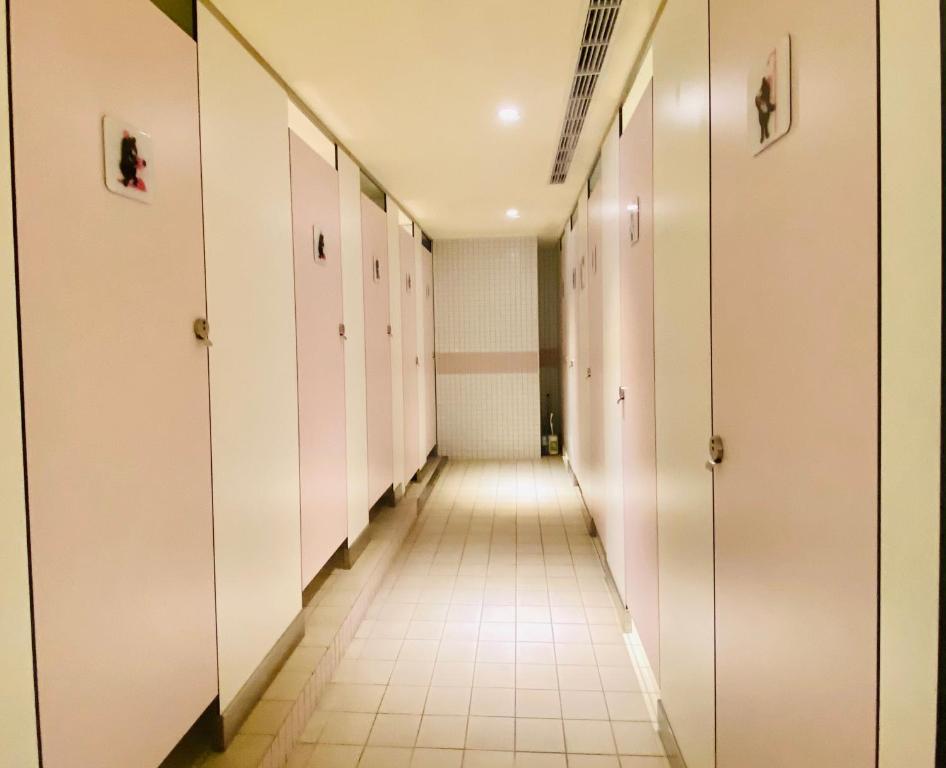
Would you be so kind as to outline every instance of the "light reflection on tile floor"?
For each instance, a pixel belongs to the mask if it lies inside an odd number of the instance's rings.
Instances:
[[[549,459],[532,462],[450,462],[393,567],[290,760],[292,768],[668,768],[654,725],[656,697],[653,679],[635,634],[622,635],[621,617],[593,543],[583,524],[579,497],[560,461]]]

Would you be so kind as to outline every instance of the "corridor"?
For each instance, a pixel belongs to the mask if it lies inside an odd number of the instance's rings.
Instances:
[[[946,0],[277,0],[0,0],[0,428],[0,768],[946,768],[946,409],[943,209]]]
[[[288,765],[334,768],[564,768],[573,768],[663,768],[667,765],[655,727],[656,701],[650,670],[635,658],[633,635],[623,633],[624,614],[585,524],[580,497],[560,460],[550,458],[534,461],[508,462],[450,461],[318,705]]]

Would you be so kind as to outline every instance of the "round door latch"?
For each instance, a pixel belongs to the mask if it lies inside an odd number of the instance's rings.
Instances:
[[[193,324],[193,328],[195,336],[202,345],[208,347],[214,345],[210,338],[209,323],[206,318],[196,318]]]
[[[706,463],[706,468],[711,471],[722,462],[725,454],[723,440],[719,435],[713,435],[709,442],[709,459]]]

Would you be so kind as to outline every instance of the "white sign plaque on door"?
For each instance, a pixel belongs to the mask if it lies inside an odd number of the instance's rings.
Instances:
[[[104,116],[103,122],[104,171],[106,187],[113,193],[145,203],[151,203],[153,192],[153,150],[151,136],[130,125],[109,116]]]
[[[747,122],[749,146],[753,155],[758,155],[789,132],[792,120],[791,53],[791,38],[786,35],[758,61],[758,65],[749,72],[747,86]]]

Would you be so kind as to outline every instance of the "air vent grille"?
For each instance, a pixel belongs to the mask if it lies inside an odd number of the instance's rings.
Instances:
[[[553,184],[561,184],[566,180],[569,169],[607,52],[610,41],[621,5],[621,0],[590,0],[579,53],[550,181]]]

